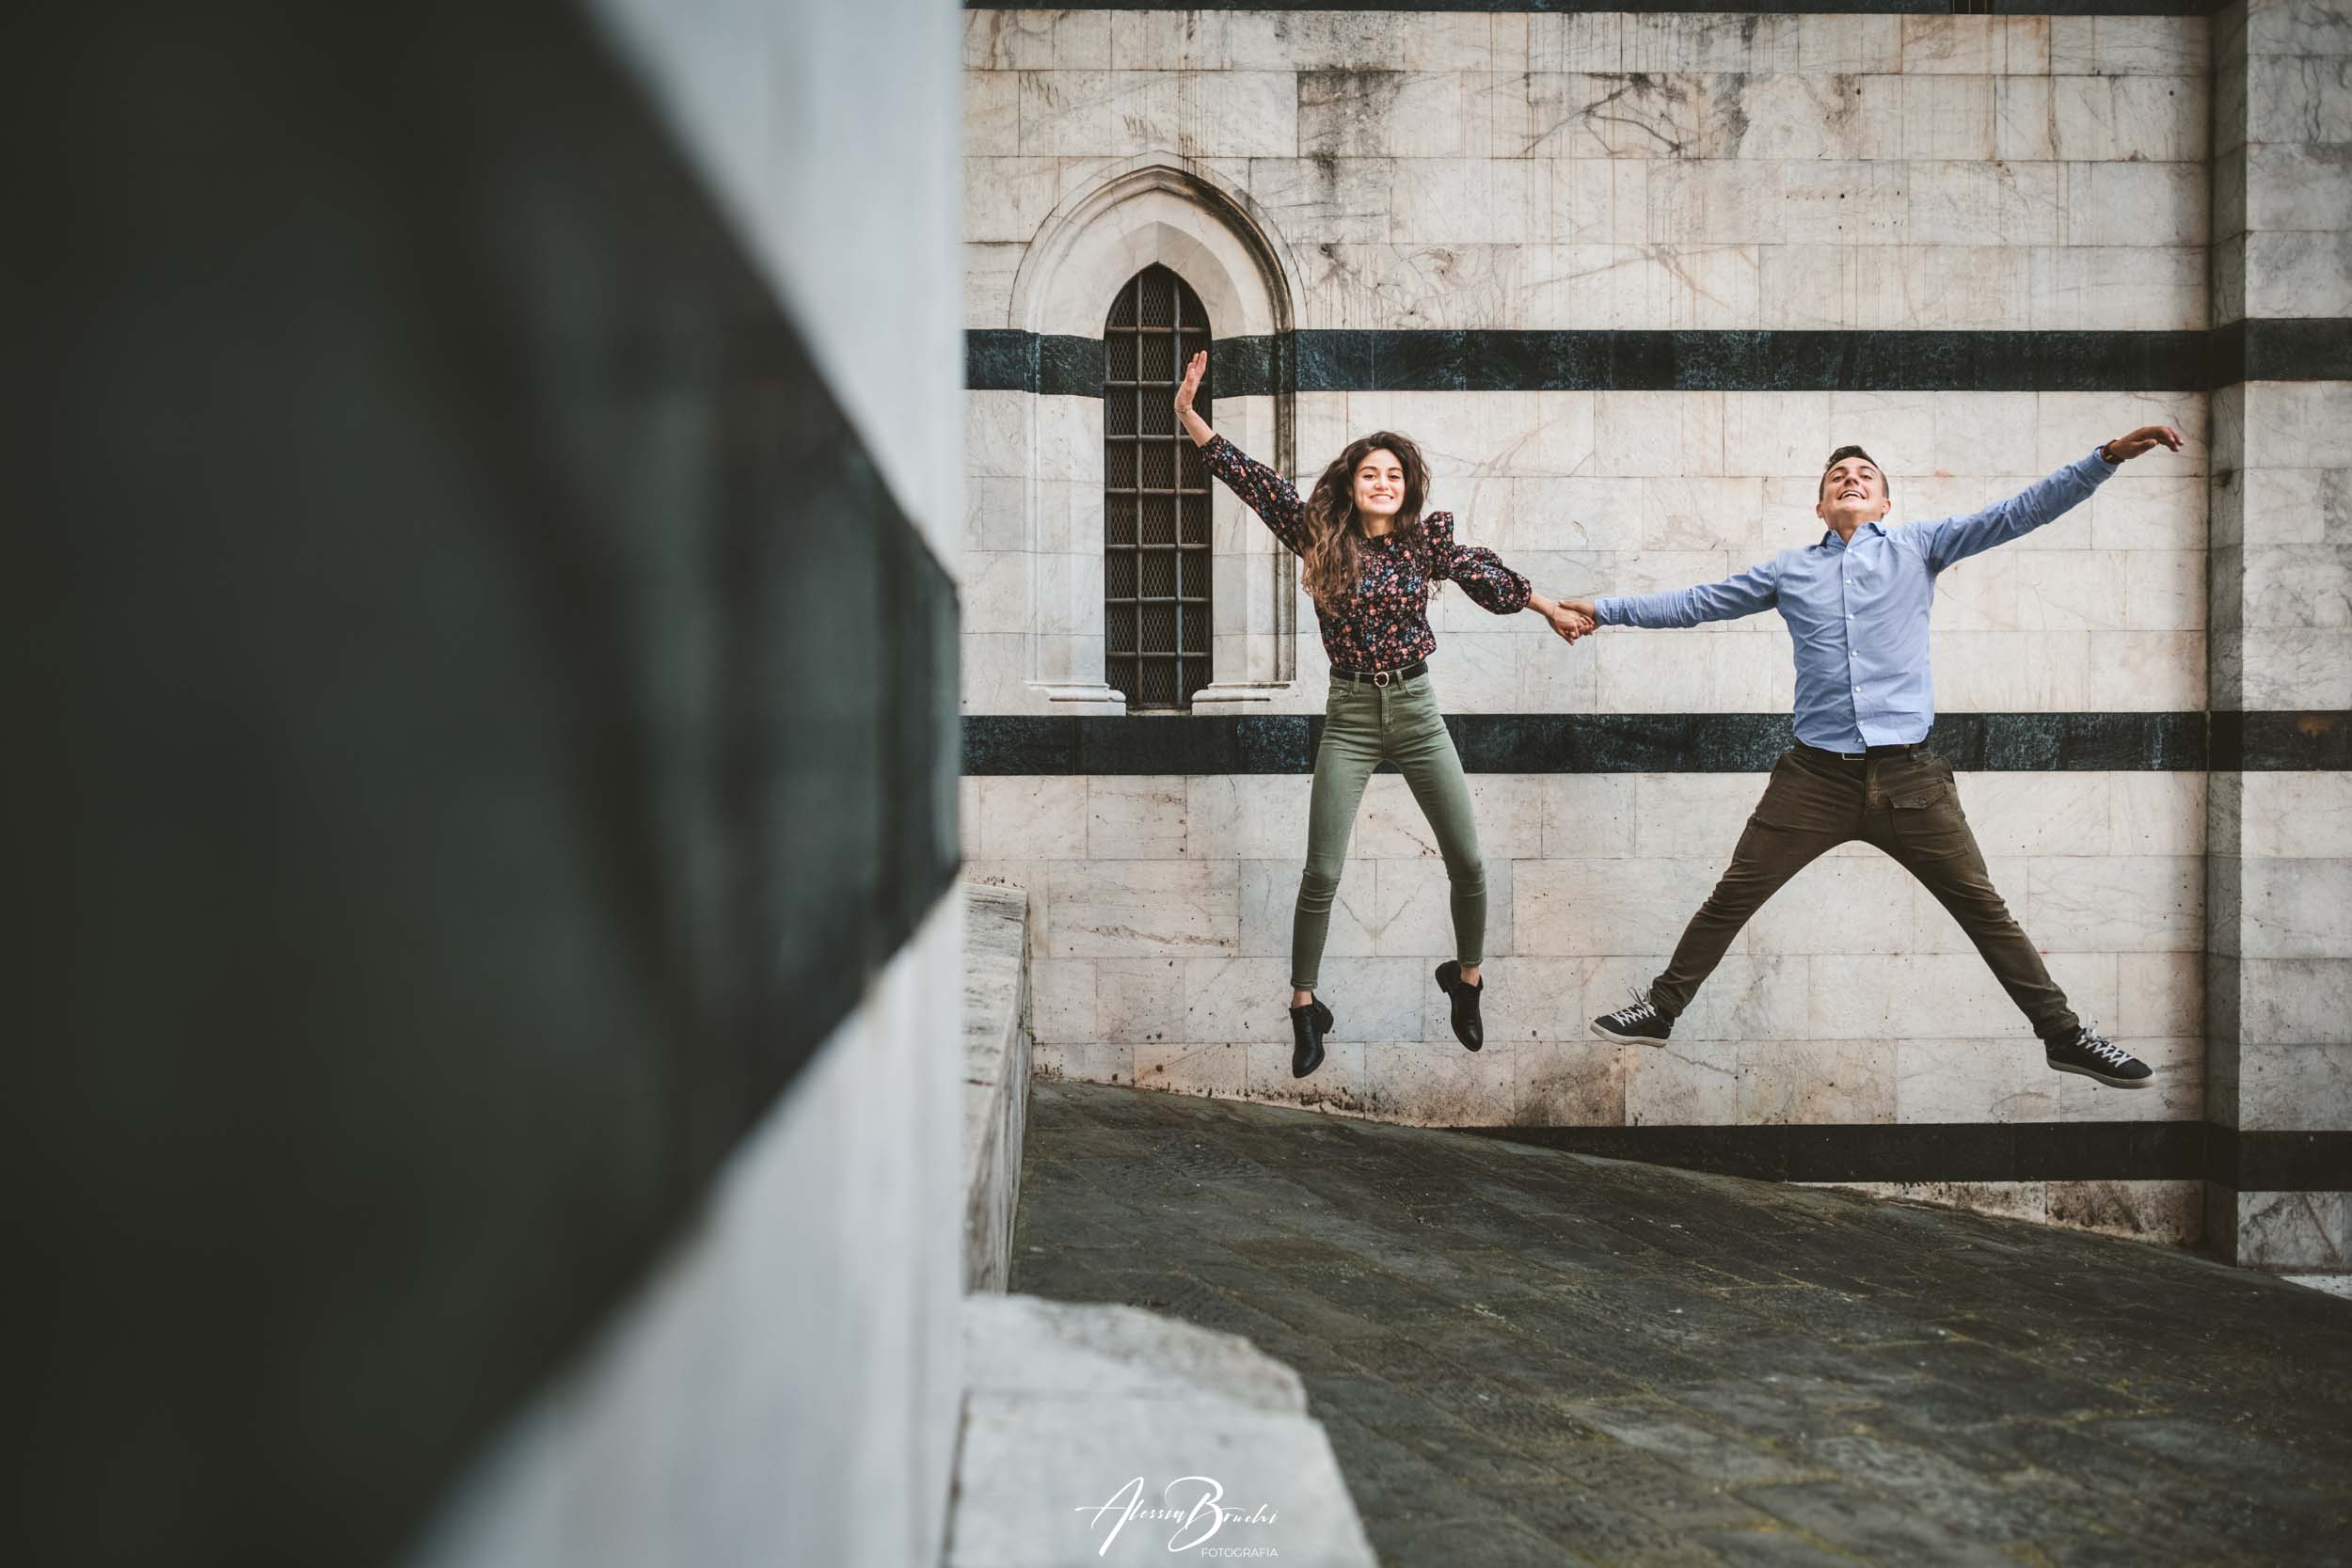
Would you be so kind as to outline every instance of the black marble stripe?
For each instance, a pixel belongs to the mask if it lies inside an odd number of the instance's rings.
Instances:
[[[1711,12],[1767,14],[1950,14],[1952,0],[1075,0],[1051,8],[1084,10],[1422,11],[1551,13],[1611,12],[1658,13]],[[2214,0],[1991,0],[1994,14],[2091,16],[2198,16],[2210,14],[2217,8]],[[1033,8],[1032,0],[964,0],[964,8],[976,10]]]
[[[2243,380],[2352,380],[2352,319],[2240,323],[2210,332],[1913,331],[1320,330],[1220,340],[1212,351],[1213,391],[1218,395],[1262,395],[1279,391],[1612,389],[1616,390],[1868,390],[2200,391]],[[976,328],[967,333],[966,384],[972,388],[1092,397],[1101,391],[1104,361],[1100,340]]]
[[[55,150],[11,194],[10,290],[42,305],[10,328],[21,405],[0,653],[10,722],[0,819],[13,902],[37,917],[0,955],[10,1051],[0,1196],[39,1349],[10,1369],[21,1444],[7,1532],[22,1563],[378,1563],[403,1560],[449,1484],[700,1222],[714,1174],[954,881],[959,636],[955,586],[883,483],[767,278],[630,71],[570,0],[421,1],[397,25],[349,7],[68,5],[19,12],[10,43],[66,69],[22,73],[2,105],[11,146]]]
[[[2049,1180],[2197,1180],[2207,1175],[2210,1130],[2205,1122],[1993,1123],[1876,1125],[1478,1127],[1460,1130],[1554,1149],[1755,1179],[1805,1182],[1836,1181],[1970,1182]]]
[[[1208,386],[1219,396],[1270,395],[1289,389],[1308,389],[1301,379],[1300,357],[1308,342],[1321,334],[1293,332],[1270,336],[1240,337],[1216,341],[1213,345]]]
[[[2217,712],[2210,715],[2210,768],[2217,771],[2337,771],[2352,768],[2352,710]]]
[[[966,334],[966,388],[973,390],[1006,390],[1045,395],[1101,397],[1107,365],[1102,339],[1036,334],[1013,329],[969,329]]]
[[[2352,318],[2311,318],[2242,321],[2213,330],[2209,374],[2215,388],[2250,380],[2307,381],[2321,380],[2352,380]]]
[[[2205,1180],[2244,1192],[2352,1191],[2352,1132],[2245,1132],[2206,1121],[2157,1122],[1872,1125],[1560,1127],[1477,1127],[1461,1131],[1566,1151],[1745,1177],[1791,1181],[1965,1181]]]
[[[2241,1192],[2352,1191],[2352,1131],[2246,1131],[2217,1125],[2209,1127],[2205,1179]]]
[[[1475,331],[1471,330],[1298,332],[1296,390],[2197,390],[2207,385],[2205,332],[2103,333],[2064,331]]]
[[[965,715],[962,768],[967,776],[1311,773],[1324,722],[1320,715],[1072,717]],[[1736,714],[1456,714],[1446,718],[1466,770],[1473,773],[1764,772],[1794,740],[1787,715]],[[2205,714],[2178,713],[1962,713],[1938,716],[1930,744],[1966,771],[2199,771],[2209,766]],[[2305,768],[2346,766],[2340,746],[2330,763],[2298,752],[2276,765]]]
[[[1323,721],[1319,716],[1157,716],[1147,718],[964,715],[963,721],[963,771],[966,776],[1201,774],[1269,774],[1311,772]]]

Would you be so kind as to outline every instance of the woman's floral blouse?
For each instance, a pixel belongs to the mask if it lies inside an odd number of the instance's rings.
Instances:
[[[1365,538],[1364,569],[1356,590],[1332,606],[1316,605],[1325,651],[1333,666],[1353,671],[1391,670],[1427,657],[1437,645],[1425,610],[1434,582],[1456,581],[1474,603],[1492,613],[1508,615],[1525,609],[1532,590],[1528,579],[1506,567],[1491,550],[1454,543],[1453,515],[1438,511],[1423,518],[1419,529]],[[1239,496],[1294,553],[1303,553],[1306,537],[1303,504],[1292,483],[1217,436],[1201,451],[1206,467]]]

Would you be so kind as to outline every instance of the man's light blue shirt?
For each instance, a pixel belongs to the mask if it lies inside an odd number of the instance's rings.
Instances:
[[[1793,637],[1795,668],[1795,733],[1802,742],[1827,750],[1855,752],[1872,745],[1917,743],[1927,737],[1934,715],[1929,634],[1935,575],[1955,562],[2040,528],[2087,499],[2116,469],[2095,451],[2018,494],[1973,515],[1884,528],[1874,522],[1857,530],[1850,544],[1829,530],[1819,544],[1786,551],[1724,581],[1651,594],[1602,597],[1595,605],[1598,624],[1669,628],[1745,616],[1776,607]]]

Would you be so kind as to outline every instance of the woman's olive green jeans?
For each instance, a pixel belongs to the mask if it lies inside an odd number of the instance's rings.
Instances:
[[[1443,722],[1433,684],[1425,674],[1382,687],[1333,679],[1314,772],[1307,859],[1295,911],[1292,965],[1294,989],[1314,991],[1333,903],[1361,796],[1373,772],[1384,759],[1399,767],[1438,839],[1451,882],[1451,910],[1458,960],[1465,968],[1482,963],[1486,886],[1471,805],[1458,753]]]

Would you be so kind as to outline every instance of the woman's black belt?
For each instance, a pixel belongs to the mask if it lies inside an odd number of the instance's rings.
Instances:
[[[1427,673],[1426,659],[1419,659],[1406,666],[1388,671],[1365,672],[1353,671],[1334,666],[1330,672],[1333,679],[1383,687],[1415,678]]]

